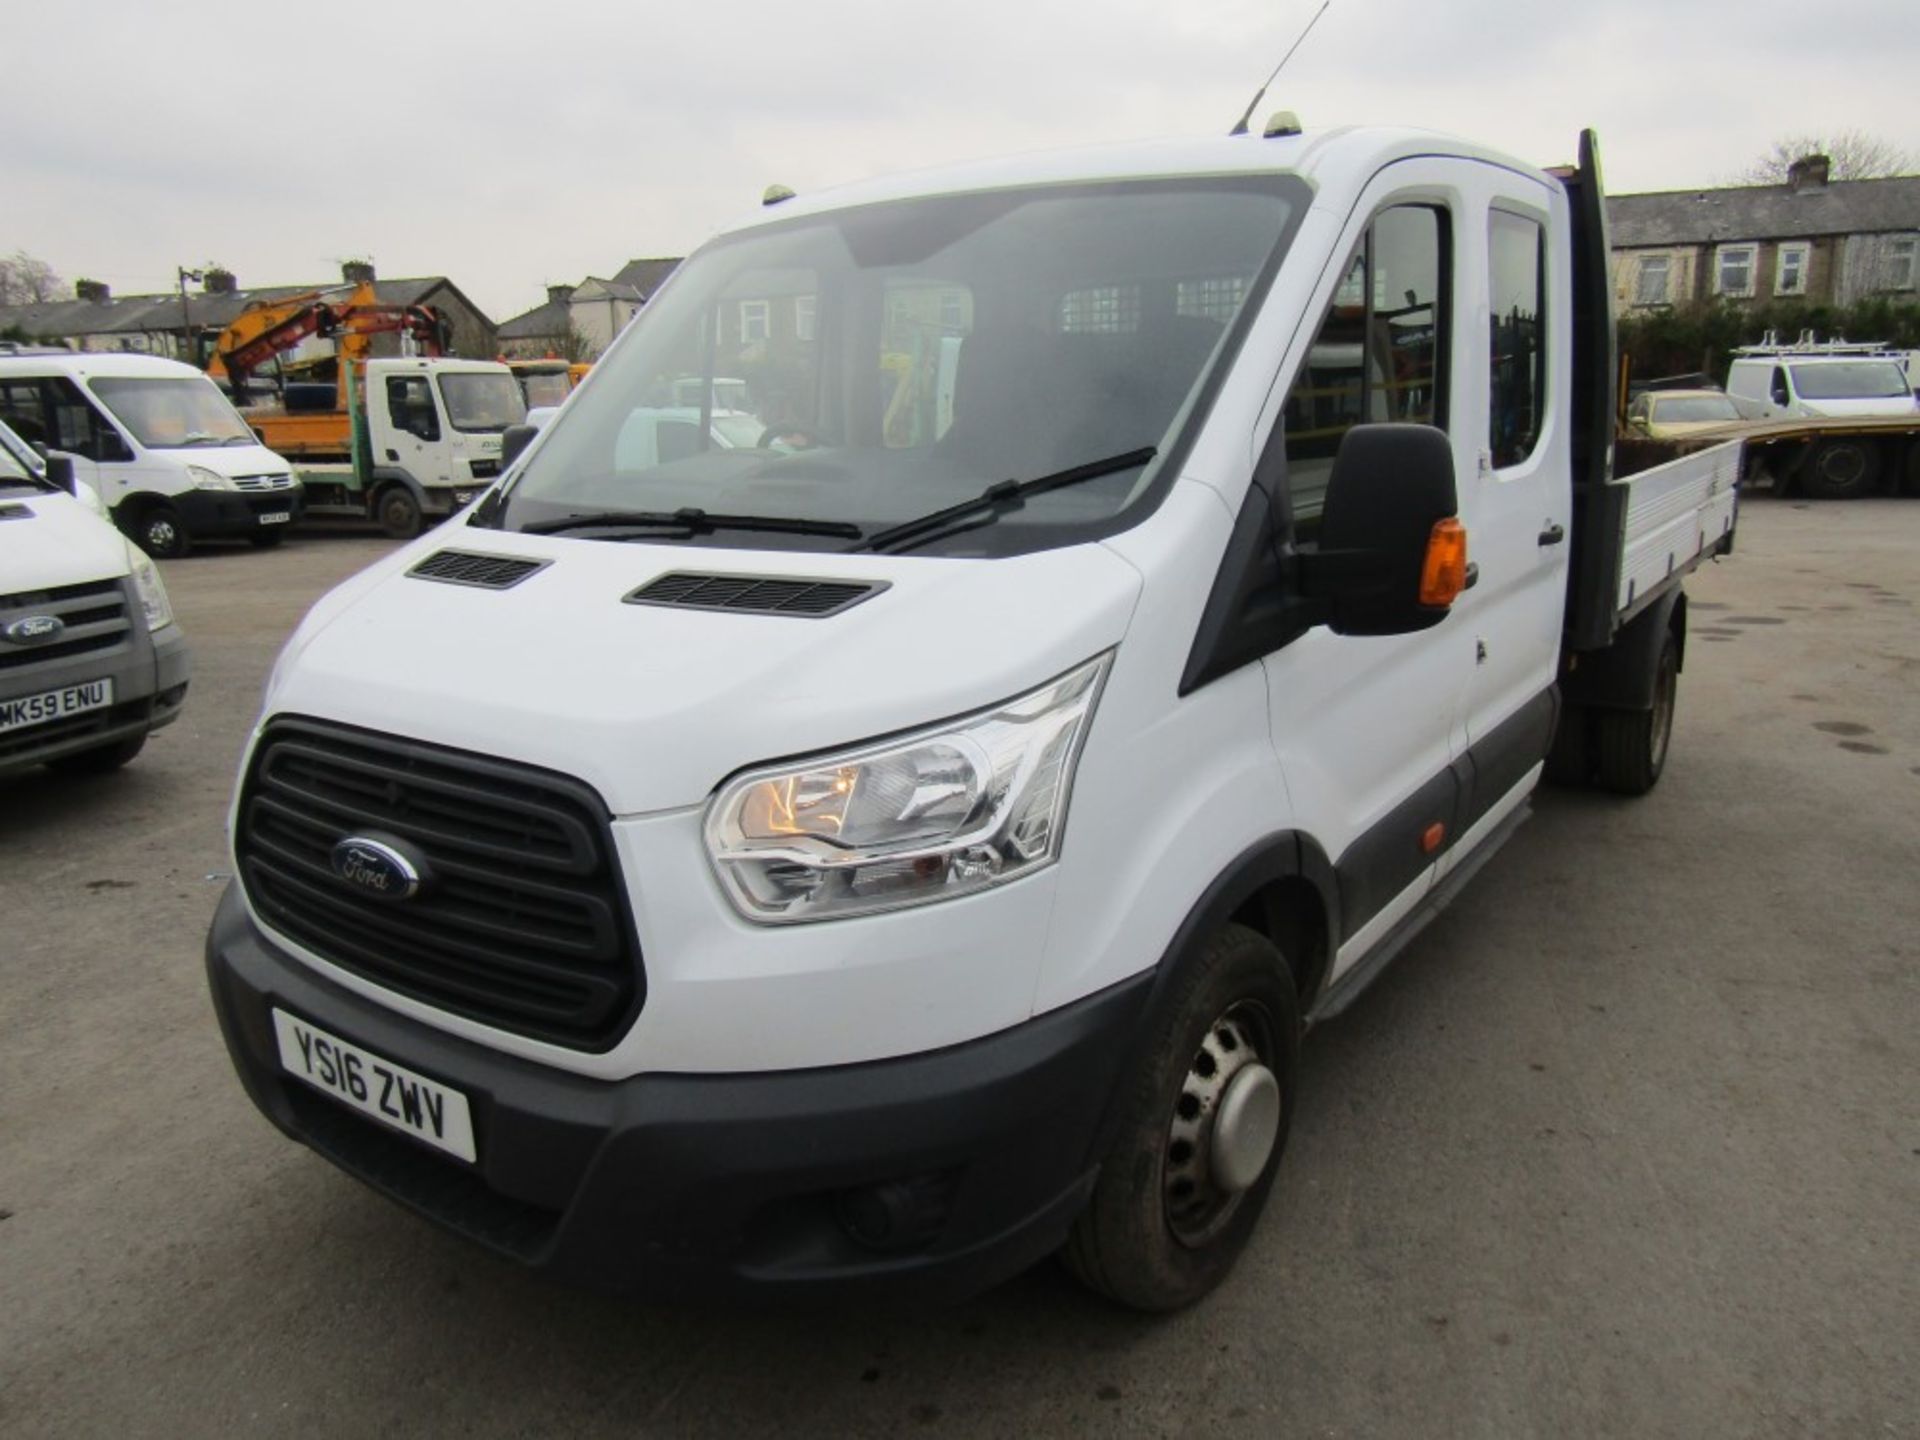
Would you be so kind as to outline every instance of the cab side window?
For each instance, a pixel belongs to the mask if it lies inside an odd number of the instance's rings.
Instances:
[[[0,383],[0,418],[24,440],[30,443],[48,444],[48,433],[39,381],[16,379]]]
[[[1494,469],[1517,465],[1530,457],[1541,432],[1545,396],[1544,228],[1538,221],[1496,210],[1489,215],[1489,293],[1491,314],[1489,448]],[[1643,410],[1642,419],[1650,418],[1650,410]]]
[[[1379,212],[1353,253],[1285,404],[1283,415],[1290,509],[1295,540],[1315,540],[1333,460],[1347,431],[1361,423],[1404,422],[1446,426],[1447,368],[1451,266],[1447,213],[1437,207],[1403,204]]]
[[[115,427],[93,406],[75,383],[62,375],[44,380],[45,411],[50,429],[45,441],[50,448],[68,452],[96,462],[124,461],[132,459],[131,451]]]
[[[390,419],[395,428],[426,442],[437,441],[440,437],[439,418],[427,376],[389,376],[386,383]]]

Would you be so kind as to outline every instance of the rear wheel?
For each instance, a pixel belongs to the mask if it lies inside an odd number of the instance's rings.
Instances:
[[[123,767],[140,753],[147,741],[144,733],[105,746],[62,757],[48,762],[48,768],[66,775],[99,775],[109,773]]]
[[[1660,777],[1667,756],[1677,698],[1678,647],[1672,632],[1665,635],[1656,668],[1652,707],[1646,710],[1604,710],[1593,713],[1598,782],[1606,789],[1625,795],[1641,795],[1649,791]]]
[[[388,536],[398,539],[410,539],[420,534],[422,529],[423,513],[418,500],[407,486],[395,484],[387,487],[376,497],[374,518]]]
[[[1849,499],[1862,497],[1872,492],[1879,473],[1881,456],[1877,447],[1871,442],[1855,438],[1841,437],[1821,442],[1805,462],[1800,477],[1801,487],[1806,495],[1820,499]]]
[[[1267,939],[1239,925],[1226,925],[1176,980],[1155,1027],[1148,1056],[1119,1103],[1122,1107],[1113,1147],[1104,1159],[1088,1208],[1076,1222],[1063,1257],[1078,1279],[1103,1295],[1138,1309],[1164,1312],[1192,1304],[1222,1281],[1247,1241],[1271,1188],[1292,1118],[1300,1032],[1297,996],[1285,959]]]
[[[177,558],[186,554],[191,546],[190,536],[177,511],[171,505],[155,504],[140,512],[132,529],[134,541],[146,553],[155,558]]]

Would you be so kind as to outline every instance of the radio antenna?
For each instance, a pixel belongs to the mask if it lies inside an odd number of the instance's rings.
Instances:
[[[1236,125],[1228,132],[1231,137],[1247,133],[1250,119],[1268,89],[1331,4],[1333,0],[1324,0],[1321,5],[1251,100]]]

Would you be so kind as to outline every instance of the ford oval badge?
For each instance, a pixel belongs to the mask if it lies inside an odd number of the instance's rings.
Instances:
[[[64,621],[57,616],[38,614],[24,617],[9,623],[4,632],[7,639],[17,644],[25,645],[47,643],[59,637],[65,629]]]
[[[339,841],[331,851],[331,867],[340,880],[370,898],[382,900],[404,900],[418,893],[425,880],[425,864],[396,844],[366,836],[353,836]]]

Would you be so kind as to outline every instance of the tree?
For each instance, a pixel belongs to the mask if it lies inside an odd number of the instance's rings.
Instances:
[[[1920,173],[1920,157],[1898,145],[1862,131],[1852,130],[1825,135],[1811,134],[1790,135],[1776,139],[1767,152],[1734,177],[1739,183],[1762,185],[1786,183],[1791,163],[1807,155],[1823,154],[1832,160],[1829,178],[1836,181],[1883,178]]]
[[[48,263],[22,250],[18,250],[10,257],[0,257],[0,305],[21,305],[43,303],[59,297],[65,289],[64,282]]]

